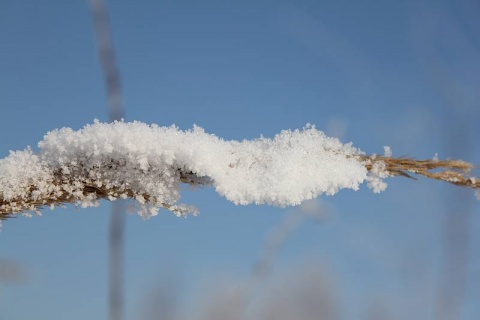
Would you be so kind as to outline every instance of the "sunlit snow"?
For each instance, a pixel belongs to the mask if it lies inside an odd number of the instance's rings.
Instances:
[[[350,144],[343,144],[336,138],[327,137],[324,133],[309,125],[302,130],[285,130],[270,139],[262,137],[254,140],[226,141],[195,126],[191,130],[183,131],[174,126],[164,127],[137,122],[101,123],[97,121],[77,131],[67,128],[50,131],[38,145],[40,149],[38,155],[29,149],[14,152],[0,161],[0,191],[5,201],[41,201],[47,197],[73,198],[79,205],[88,206],[96,204],[95,193],[84,193],[84,186],[91,185],[106,190],[113,190],[105,198],[129,197],[138,200],[141,216],[148,217],[157,213],[159,207],[174,207],[179,200],[181,183],[212,185],[218,193],[236,204],[267,204],[281,207],[298,204],[323,194],[332,195],[344,188],[357,190],[363,181],[371,180],[364,165],[357,156],[363,153]],[[375,192],[386,188],[382,183],[380,189],[376,183]]]

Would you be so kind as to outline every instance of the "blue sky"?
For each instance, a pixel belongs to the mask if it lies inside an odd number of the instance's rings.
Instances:
[[[480,89],[479,3],[473,0],[451,1],[304,1],[110,1],[109,8],[117,59],[122,79],[126,119],[189,128],[196,124],[226,139],[250,139],[262,135],[270,137],[282,130],[300,128],[309,123],[369,153],[381,153],[387,144],[396,156],[461,158],[480,165],[480,154],[477,147]],[[479,318],[480,278],[480,207],[471,192],[437,182],[390,179],[387,191],[374,195],[367,187],[357,192],[347,191],[317,200],[329,208],[329,218],[320,223],[308,219],[290,236],[274,261],[273,275],[262,284],[262,291],[302,274],[305,266],[319,266],[332,281],[342,319],[365,319],[371,306],[380,303],[394,319],[433,319],[444,276],[444,231],[449,212],[457,210],[469,236],[465,297],[461,303],[460,320]],[[5,0],[0,5],[0,136],[0,157],[6,157],[9,151],[36,145],[49,130],[66,126],[78,129],[96,119],[109,121],[102,74],[98,62],[92,21],[87,1],[26,2]],[[182,201],[199,207],[200,216],[180,219],[166,211],[146,222],[136,215],[128,215],[126,229],[126,290],[128,319],[141,319],[145,304],[157,289],[171,286],[183,313],[192,320],[200,314],[221,280],[242,284],[248,278],[269,233],[298,208],[279,209],[266,206],[235,206],[211,190],[184,190]],[[0,234],[0,258],[22,264],[27,278],[21,283],[0,282],[0,319],[98,319],[107,318],[107,235],[110,204],[104,201],[99,208],[44,210],[44,217],[18,218],[6,222]],[[265,296],[255,297],[255,305],[262,305]]]

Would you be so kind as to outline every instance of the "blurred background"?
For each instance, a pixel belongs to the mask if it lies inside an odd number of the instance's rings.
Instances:
[[[226,139],[250,139],[262,136],[271,137],[283,129],[301,128],[308,123],[369,153],[383,153],[383,145],[392,147],[393,156],[459,158],[480,165],[479,131],[480,73],[480,4],[477,0],[335,1],[200,1],[108,1],[117,64],[121,75],[125,119],[189,129],[195,124]],[[469,320],[480,319],[480,205],[473,191],[434,181],[391,178],[386,192],[375,194],[365,187],[356,192],[349,190],[310,201],[298,207],[281,209],[265,206],[235,206],[210,189],[184,190],[181,202],[198,206],[201,215],[184,219],[165,211],[147,221],[130,214],[125,221],[125,319],[224,319],[329,319],[340,320],[414,319]],[[35,150],[44,133],[65,126],[78,130],[95,119],[110,121],[90,8],[87,1],[0,1],[0,159],[29,145]],[[108,236],[110,203],[104,200],[98,208],[79,209],[70,205],[63,209],[43,210],[43,217],[9,219],[0,231],[0,319],[14,320],[33,319],[108,319]]]

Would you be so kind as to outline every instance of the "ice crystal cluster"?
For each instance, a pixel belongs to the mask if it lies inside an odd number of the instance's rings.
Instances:
[[[268,204],[282,207],[299,204],[322,194],[332,195],[344,187],[357,190],[362,182],[368,181],[377,192],[386,187],[378,176],[370,177],[364,163],[357,157],[363,153],[350,144],[343,144],[336,138],[327,137],[324,133],[309,125],[302,130],[284,130],[271,139],[262,137],[253,140],[235,141],[226,141],[195,126],[192,130],[183,131],[174,126],[164,127],[136,122],[101,123],[96,121],[77,131],[67,128],[51,131],[38,143],[39,152],[35,153],[29,148],[22,151],[11,152],[9,156],[0,160],[0,194],[3,199],[1,209],[19,212],[62,202],[74,202],[83,206],[96,205],[99,197],[113,200],[119,197],[137,199],[140,214],[145,217],[155,215],[160,207],[165,207],[181,215],[190,209],[178,205],[181,183],[210,185],[221,195],[236,204]]]

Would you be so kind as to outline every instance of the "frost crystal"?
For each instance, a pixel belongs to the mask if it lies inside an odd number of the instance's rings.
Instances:
[[[388,146],[384,146],[384,156],[387,157],[391,157],[392,155],[392,151],[390,147]]]
[[[157,214],[159,208],[164,207],[180,214],[196,209],[178,204],[181,183],[211,185],[221,195],[236,204],[267,204],[279,206],[297,205],[322,194],[332,195],[344,187],[357,190],[362,182],[368,180],[376,192],[385,188],[380,168],[376,168],[374,178],[367,177],[367,169],[358,156],[364,154],[350,144],[342,144],[338,139],[329,137],[309,124],[304,130],[284,130],[272,139],[262,137],[254,140],[226,141],[195,126],[192,130],[182,131],[175,126],[163,127],[136,122],[128,123],[122,121],[108,124],[97,121],[77,131],[66,128],[50,131],[39,144],[40,152],[36,155],[29,149],[10,153],[7,158],[0,160],[0,194],[3,198],[2,210],[9,204],[14,212],[34,209],[41,205],[51,205],[55,202],[75,202],[82,206],[98,205],[98,198],[136,198],[139,213],[146,218]]]
[[[372,167],[369,176],[365,179],[369,182],[367,184],[369,188],[373,189],[374,194],[375,193],[379,193],[383,191],[387,188],[387,184],[383,181],[383,179],[389,177],[390,175],[386,169],[386,166],[384,161],[377,161],[372,164]]]

